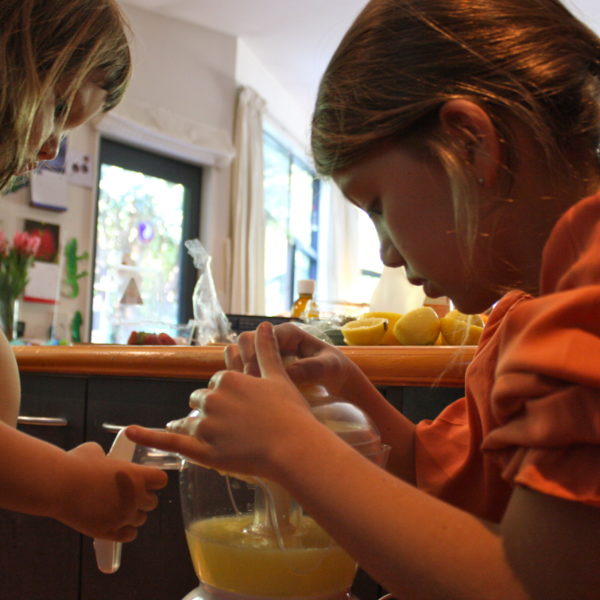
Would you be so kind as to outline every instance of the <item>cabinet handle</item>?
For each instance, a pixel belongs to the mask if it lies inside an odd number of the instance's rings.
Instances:
[[[121,430],[126,428],[128,425],[119,425],[111,423],[106,423],[102,423],[102,428],[106,431],[111,433],[118,434]],[[146,427],[147,429],[151,429],[164,432],[166,428],[160,428]]]
[[[120,425],[109,423],[102,423],[102,429],[111,433],[118,434],[118,433],[127,426],[124,425]]]
[[[49,427],[65,427],[68,425],[68,421],[66,418],[58,417],[44,417],[22,416],[18,416],[18,424],[23,425],[29,425]]]

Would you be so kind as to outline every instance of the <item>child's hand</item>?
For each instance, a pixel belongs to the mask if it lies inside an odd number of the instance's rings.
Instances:
[[[138,427],[128,427],[127,437],[138,443],[180,453],[199,463],[223,471],[262,476],[276,480],[282,456],[289,444],[309,444],[320,431],[329,436],[329,431],[314,418],[307,403],[287,374],[281,359],[272,327],[269,323],[262,323],[254,336],[257,363],[261,378],[236,371],[222,371],[214,374],[207,389],[193,393],[192,406],[201,409],[204,414],[202,419],[183,420],[178,429],[186,434],[156,432]]]
[[[98,538],[124,542],[133,540],[137,534],[137,529],[147,520],[147,512],[156,508],[158,501],[154,491],[163,488],[168,481],[166,473],[158,469],[107,458],[100,446],[94,443],[86,443],[75,448],[69,452],[69,469],[64,473],[65,479],[64,487],[60,485],[60,496],[57,500],[58,505],[56,518],[65,524],[88,536]]]
[[[333,394],[343,395],[344,386],[356,371],[356,366],[337,348],[309,334],[294,324],[286,323],[274,327],[275,334],[281,357],[292,356],[300,359],[287,365],[286,370],[289,377],[297,384],[322,384]],[[237,344],[232,344],[225,349],[226,368],[258,376],[260,372],[255,346],[256,332],[244,332],[239,337]]]

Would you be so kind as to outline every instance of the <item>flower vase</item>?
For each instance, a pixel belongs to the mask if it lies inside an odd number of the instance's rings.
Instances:
[[[0,293],[0,324],[8,340],[12,340],[14,336],[16,325],[16,318],[19,317],[15,314],[15,310],[18,310],[18,300],[11,294],[6,294]]]

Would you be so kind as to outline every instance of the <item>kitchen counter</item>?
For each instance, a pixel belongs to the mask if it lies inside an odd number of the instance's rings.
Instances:
[[[15,346],[14,350],[20,371],[53,374],[85,375],[206,380],[215,372],[224,368],[223,346],[141,346],[80,344],[72,346]],[[376,386],[420,386],[463,387],[465,370],[473,355],[475,347],[435,346],[366,346],[340,347],[342,351],[361,368]]]
[[[14,351],[21,373],[22,397],[19,428],[66,450],[89,440],[108,450],[121,427],[134,423],[152,427],[162,427],[171,420],[189,413],[188,399],[195,389],[206,386],[212,374],[224,368],[224,346],[130,346],[81,344],[72,346],[15,346]],[[138,538],[124,549],[122,565],[117,573],[107,576],[98,571],[90,539],[54,521],[0,510],[0,573],[0,598],[60,598],[64,600],[96,600],[100,598],[121,598],[124,590],[135,590],[135,596],[163,600],[182,597],[198,583],[190,561],[182,525],[177,472],[169,470],[169,485],[159,492],[160,503],[139,533]],[[340,347],[367,375],[391,404],[414,422],[432,418],[464,393],[464,372],[474,353],[474,347],[358,347]],[[375,600],[383,594],[381,587],[360,570],[353,587],[354,594],[364,600]],[[36,577],[30,577],[30,557],[36,555]],[[39,539],[52,540],[52,544],[40,544]]]

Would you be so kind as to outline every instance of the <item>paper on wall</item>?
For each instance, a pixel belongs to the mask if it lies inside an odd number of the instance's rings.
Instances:
[[[27,301],[54,304],[58,296],[58,290],[60,274],[60,264],[37,261],[31,265],[29,272],[29,281],[24,291],[23,299]]]
[[[64,173],[44,169],[30,173],[31,180],[30,184],[31,188],[31,204],[36,207],[59,211],[65,211],[68,207],[67,181]]]

